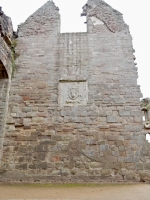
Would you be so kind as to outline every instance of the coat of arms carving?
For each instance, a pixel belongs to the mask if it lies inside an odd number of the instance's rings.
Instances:
[[[82,80],[80,81],[70,81],[72,80],[66,81],[66,80],[64,81],[60,81],[59,84],[59,99],[58,99],[60,107],[68,106],[85,105],[86,105],[88,98],[88,94],[87,81]]]
[[[69,89],[68,96],[71,100],[74,100],[78,98],[79,94],[79,89],[74,87],[73,87]]]

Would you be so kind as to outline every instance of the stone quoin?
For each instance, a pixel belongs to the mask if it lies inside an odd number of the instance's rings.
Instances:
[[[135,58],[133,54],[132,38],[129,31],[129,27],[125,23],[121,13],[111,7],[102,0],[89,0],[83,7],[82,16],[86,16],[87,32],[71,33],[60,33],[60,19],[59,10],[52,1],[49,1],[29,17],[25,22],[19,25],[17,33],[13,33],[11,19],[5,15],[0,7],[0,123],[0,181],[11,182],[92,182],[114,181],[118,182],[123,181],[150,181],[150,146],[146,138],[146,132],[143,127],[142,112],[140,106],[141,93],[140,88],[137,84],[137,69],[134,62]]]

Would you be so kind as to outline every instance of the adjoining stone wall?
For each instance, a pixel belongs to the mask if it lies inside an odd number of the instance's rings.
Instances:
[[[3,150],[4,134],[5,123],[7,111],[8,103],[9,95],[8,95],[10,84],[10,80],[8,79],[0,79],[0,165],[1,163],[1,158]]]
[[[11,85],[7,123],[5,130],[5,140],[3,148],[4,152],[3,156],[1,180],[6,181],[47,182],[89,182],[112,181],[144,181],[150,179],[150,146],[146,141],[142,123],[142,113],[140,109],[140,100],[141,94],[139,86],[137,86],[137,71],[134,62],[132,39],[127,26],[124,22],[121,14],[113,9],[101,0],[89,0],[83,8],[83,15],[87,16],[88,33],[59,33],[60,18],[58,9],[53,2],[49,1],[31,16],[19,28],[16,52],[19,56],[16,60],[17,71]]]
[[[5,128],[5,123],[8,105],[9,95],[10,84],[12,69],[12,53],[11,49],[13,32],[12,24],[10,18],[6,16],[0,6],[0,167],[1,165],[1,160],[3,149],[4,136],[5,132],[4,130]],[[1,173],[1,169],[0,171]]]
[[[11,78],[12,68],[12,53],[10,45],[9,47],[8,45],[2,36],[1,38],[0,36],[0,79],[6,78],[10,77],[8,78]]]
[[[5,78],[11,77],[12,67],[12,53],[11,48],[13,36],[13,29],[11,19],[7,16],[6,16],[2,10],[1,6],[0,8],[0,79]]]
[[[11,45],[12,44],[13,30],[12,23],[10,17],[6,16],[2,10],[2,7],[0,7],[0,31],[1,37],[3,37],[7,44]]]

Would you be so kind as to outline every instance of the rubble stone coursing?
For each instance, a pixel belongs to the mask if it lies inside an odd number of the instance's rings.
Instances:
[[[128,26],[123,21],[122,14],[112,8],[104,2],[100,0],[89,0],[83,8],[83,15],[87,15],[87,33],[60,33],[60,19],[59,10],[53,2],[49,1],[32,15],[22,24],[19,27],[18,31],[17,46],[15,50],[18,56],[15,62],[17,69],[11,83],[11,89],[9,95],[9,103],[6,123],[5,126],[5,135],[3,147],[3,157],[1,162],[0,181],[44,182],[90,182],[113,181],[150,181],[150,146],[146,140],[142,122],[142,113],[140,109],[140,101],[141,95],[140,88],[137,84],[137,68],[135,67],[131,35],[130,35]]]

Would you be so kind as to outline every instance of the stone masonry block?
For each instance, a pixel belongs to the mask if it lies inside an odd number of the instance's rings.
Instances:
[[[118,137],[113,135],[108,135],[107,137],[108,141],[116,141]]]
[[[132,163],[133,162],[133,158],[131,157],[126,157],[125,159],[125,163]]]
[[[117,118],[114,116],[107,116],[107,122],[110,123],[117,123]]]
[[[119,110],[119,114],[122,118],[122,116],[130,116],[130,111],[125,111],[121,110],[120,112]]]
[[[136,169],[139,170],[143,170],[144,168],[144,164],[142,163],[136,163]]]

